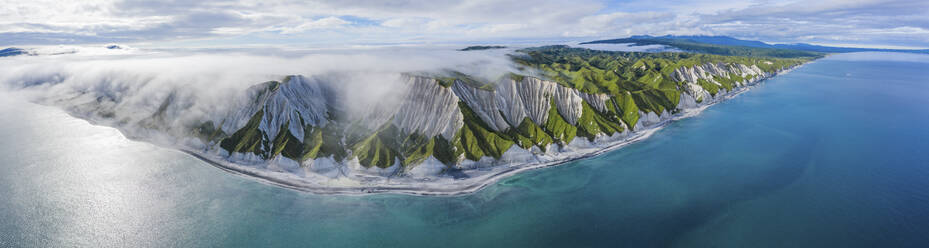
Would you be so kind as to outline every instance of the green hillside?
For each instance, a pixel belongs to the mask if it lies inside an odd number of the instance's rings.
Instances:
[[[279,129],[286,130],[273,137],[259,129],[264,110],[258,110],[244,127],[228,135],[202,135],[217,142],[220,147],[230,152],[251,153],[264,159],[282,156],[298,161],[329,156],[341,161],[348,159],[357,160],[362,166],[387,168],[398,162],[406,170],[432,157],[450,167],[457,165],[463,160],[480,160],[487,157],[498,159],[513,147],[541,152],[568,144],[579,138],[591,141],[602,135],[611,135],[634,129],[641,118],[640,112],[659,114],[663,112],[676,113],[684,85],[671,79],[672,72],[683,66],[689,67],[709,63],[754,65],[769,74],[816,58],[816,55],[800,57],[754,56],[727,56],[708,54],[669,52],[655,53],[601,51],[561,46],[546,46],[520,50],[509,57],[520,67],[522,72],[504,76],[518,81],[525,77],[536,77],[553,81],[560,85],[576,89],[582,93],[606,95],[605,109],[599,111],[587,102],[582,102],[582,110],[576,124],[568,123],[565,113],[560,113],[551,98],[547,121],[538,125],[527,118],[513,128],[496,132],[486,123],[463,101],[457,104],[463,118],[463,124],[451,140],[441,136],[427,137],[417,133],[405,133],[391,122],[372,130],[365,130],[347,120],[333,119],[324,127],[306,126],[302,143],[287,130],[288,122]],[[447,89],[458,82],[485,90],[494,90],[492,84],[458,72],[451,71],[430,76]],[[724,88],[731,91],[742,78],[734,75],[730,78],[715,78],[719,85],[701,81],[700,85],[713,94]],[[275,90],[280,83],[273,82],[266,86],[268,91]],[[340,117],[338,112],[329,114]]]

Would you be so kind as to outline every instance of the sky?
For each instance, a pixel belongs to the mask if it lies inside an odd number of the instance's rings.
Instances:
[[[722,0],[671,1],[665,0],[646,1],[550,0],[529,1],[521,0],[383,0],[331,0],[309,1],[274,0],[202,1],[174,0],[158,1],[109,0],[56,1],[48,0],[0,0],[0,46],[87,44],[115,43],[159,47],[245,47],[276,46],[317,47],[410,44],[495,44],[565,42],[627,37],[631,35],[724,35],[773,43],[806,43],[866,47],[929,48],[929,1],[911,0],[738,1]]]

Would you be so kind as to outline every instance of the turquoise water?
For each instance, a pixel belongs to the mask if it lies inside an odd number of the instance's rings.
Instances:
[[[929,247],[929,56],[874,53],[835,55],[778,77],[730,101],[712,107],[699,116],[671,124],[647,140],[601,156],[511,177],[472,195],[456,197],[423,197],[399,195],[322,196],[283,189],[225,173],[182,153],[126,139],[113,129],[91,125],[54,108],[27,104],[6,92],[0,95],[0,211],[0,247],[255,247],[278,246],[350,247],[366,246],[486,247],[668,247]]]

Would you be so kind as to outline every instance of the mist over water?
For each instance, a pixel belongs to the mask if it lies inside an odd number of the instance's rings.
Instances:
[[[218,247],[316,246],[325,247],[388,246],[497,247],[671,247],[929,247],[929,131],[929,70],[929,57],[882,53],[836,54],[772,79],[734,99],[711,107],[699,116],[671,124],[647,140],[594,158],[516,175],[471,195],[452,197],[424,197],[400,195],[326,196],[292,191],[223,172],[183,153],[127,139],[111,128],[91,125],[55,107],[32,104],[21,92],[0,92],[0,181],[0,247],[124,246],[143,247]]]
[[[172,144],[206,121],[219,123],[230,114],[253,102],[253,96],[249,96],[248,88],[270,81],[282,81],[287,75],[302,75],[320,84],[326,84],[333,98],[339,98],[340,108],[346,115],[361,118],[369,114],[373,106],[389,109],[399,102],[400,88],[405,83],[404,74],[441,75],[452,69],[489,83],[518,70],[507,54],[515,53],[515,49],[500,49],[481,51],[456,51],[457,47],[399,46],[349,49],[291,50],[258,50],[250,49],[215,51],[207,50],[150,50],[140,49],[114,50],[74,47],[71,53],[60,54],[42,53],[37,56],[19,56],[0,59],[0,88],[25,96],[30,101],[65,108],[69,113],[108,126],[115,126],[135,137],[142,137],[147,140],[163,140],[165,144]],[[158,112],[167,123],[159,128],[168,129],[157,133],[147,129],[149,120]],[[161,133],[168,133],[171,137],[161,137]]]

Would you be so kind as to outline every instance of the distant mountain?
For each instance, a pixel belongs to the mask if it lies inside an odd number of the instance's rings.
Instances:
[[[583,43],[581,44],[612,43],[632,43],[645,45],[652,44],[659,44],[676,47],[687,50],[681,46],[689,47],[695,45],[688,43],[708,44],[712,45],[745,47],[750,48],[773,49],[793,50],[822,53],[834,53],[857,52],[872,51],[895,52],[922,53],[929,53],[929,49],[917,50],[899,49],[859,48],[823,46],[803,43],[785,44],[769,44],[761,41],[745,40],[735,38],[727,36],[656,36],[640,35],[622,39],[602,40]],[[691,50],[692,51],[707,52],[701,49]]]
[[[729,37],[714,36],[692,36],[691,39],[675,36],[663,36],[659,37],[647,36],[631,36],[633,37],[618,39],[602,40],[580,43],[583,44],[626,44],[630,43],[635,46],[654,45],[662,45],[672,47],[691,52],[731,56],[752,56],[786,58],[819,57],[823,55],[819,52],[777,48],[773,47],[763,47],[766,43],[740,40]]]
[[[79,49],[72,47],[63,47],[41,48],[24,48],[11,47],[0,50],[0,57],[7,57],[23,55],[37,56],[44,55],[53,55],[70,54],[77,53]]]
[[[461,51],[466,51],[481,50],[498,49],[502,49],[507,47],[505,46],[499,46],[496,45],[492,46],[471,46],[461,49],[458,50]]]
[[[665,36],[659,37],[643,36],[639,36],[639,38],[647,39],[648,38],[662,38],[675,39],[695,41],[697,42],[704,43],[721,45],[744,46],[748,47],[769,48],[777,48],[771,46],[771,45],[760,41],[744,40],[739,39],[727,36]]]
[[[0,50],[0,57],[4,57],[22,55],[27,55],[31,54],[30,52],[24,49],[12,47]]]

